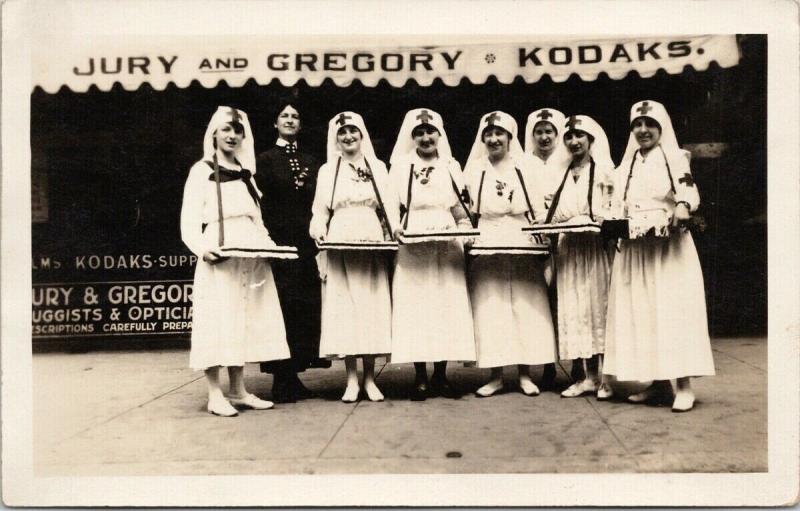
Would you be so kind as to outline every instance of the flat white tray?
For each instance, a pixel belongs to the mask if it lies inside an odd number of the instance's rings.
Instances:
[[[453,239],[462,238],[477,237],[480,235],[480,231],[476,229],[452,229],[448,230],[412,232],[404,232],[401,236],[402,243],[418,243],[423,242],[446,241]]]
[[[523,232],[534,234],[544,234],[579,233],[590,232],[599,234],[601,231],[601,227],[599,223],[592,222],[582,223],[575,223],[561,222],[563,223],[545,224],[539,224],[522,227]]]
[[[298,255],[297,248],[290,246],[279,246],[259,248],[227,246],[218,248],[214,250],[224,257],[255,258],[282,259],[297,259]]]
[[[498,255],[502,254],[509,255],[532,255],[536,256],[545,255],[549,255],[550,251],[548,245],[536,245],[516,246],[510,245],[506,246],[500,245],[489,245],[481,244],[479,245],[474,245],[468,249],[468,254],[473,256],[482,255]]]
[[[358,241],[336,242],[327,241],[323,242],[315,242],[319,250],[347,250],[370,251],[398,251],[398,243],[394,241]]]

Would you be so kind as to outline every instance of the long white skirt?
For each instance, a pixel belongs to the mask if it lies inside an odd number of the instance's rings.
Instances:
[[[470,264],[470,286],[477,352],[478,367],[496,367],[517,364],[537,365],[554,362],[556,355],[555,341],[546,285],[543,275],[543,263],[534,257],[522,255],[477,256]]]
[[[567,360],[582,358],[590,358],[594,355],[603,353],[605,348],[605,335],[610,269],[609,259],[600,236],[595,234],[574,233],[560,235],[556,260],[557,267],[558,319],[558,346],[560,359]]]
[[[465,261],[461,240],[409,244],[400,246],[393,281],[392,359],[392,363],[452,361],[475,361],[476,357],[472,316],[464,268]]]
[[[270,264],[266,259],[232,258],[212,266],[199,258],[195,272],[193,291],[193,322],[191,338],[190,367],[194,369],[203,369],[216,366],[241,366],[245,363],[285,359],[290,357],[282,314]],[[251,231],[256,232],[249,217],[225,218],[225,234],[232,237]],[[205,236],[214,239],[217,235],[217,223],[210,223],[205,232]]]
[[[323,292],[320,349],[320,357],[340,357],[350,355],[388,355],[391,351],[391,319],[392,311],[386,254],[380,252],[358,251],[328,251],[326,255],[327,261],[327,277]],[[383,231],[374,208],[355,206],[336,210],[329,226],[328,240],[383,240]]]
[[[680,233],[667,238],[646,238],[623,241],[613,264],[606,332],[606,348],[603,371],[622,380],[664,380],[690,376],[714,375],[715,371],[707,325],[706,305],[702,274],[697,253],[690,233]]]

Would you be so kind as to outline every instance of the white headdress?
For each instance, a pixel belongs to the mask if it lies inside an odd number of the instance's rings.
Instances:
[[[363,155],[373,161],[377,160],[372,144],[363,119],[359,114],[350,111],[346,111],[337,114],[329,121],[327,143],[327,161],[334,161],[337,157],[341,156],[341,152],[337,145],[337,133],[340,128],[347,126],[354,126],[360,130],[362,137],[361,146],[360,148]]]
[[[552,108],[543,108],[533,112],[528,116],[526,124],[524,142],[524,148],[527,155],[533,153],[536,147],[536,143],[533,134],[533,130],[539,122],[548,122],[554,127],[557,136],[553,156],[558,153],[568,157],[568,153],[561,139],[564,126],[566,119],[563,113]]]
[[[684,154],[677,141],[670,117],[665,108],[661,103],[650,100],[646,100],[635,103],[631,108],[630,115],[630,121],[632,125],[634,120],[640,117],[646,117],[654,120],[660,124],[661,132],[659,143],[666,154]],[[640,147],[632,130],[629,136],[628,143],[623,157],[623,161],[631,159],[636,151]]]
[[[438,130],[440,137],[437,146],[438,155],[441,160],[446,161],[452,158],[451,148],[443,126],[443,121],[440,115],[436,112],[430,109],[421,108],[409,111],[406,115],[401,126],[396,143],[391,154],[390,164],[394,165],[399,161],[407,156],[412,155],[416,149],[416,145],[411,135],[413,130],[420,125],[427,125],[432,126]]]
[[[485,130],[490,127],[499,127],[510,133],[509,150],[509,155],[518,165],[522,165],[524,154],[521,146],[517,138],[518,129],[516,120],[510,115],[504,112],[499,111],[495,111],[484,115],[481,119],[473,146],[471,150],[465,167],[465,171],[471,168],[475,165],[480,165],[488,156],[488,152],[482,139],[482,135]]]
[[[209,122],[204,136],[203,151],[203,160],[208,161],[212,161],[216,150],[214,146],[214,133],[224,124],[235,122],[241,124],[244,129],[244,136],[241,144],[235,151],[235,157],[243,168],[249,170],[253,175],[256,171],[254,145],[254,139],[248,118],[246,113],[231,107],[219,106]]]
[[[564,135],[571,131],[582,131],[591,135],[594,139],[591,145],[590,152],[592,158],[597,165],[603,166],[609,168],[615,168],[610,155],[609,143],[605,132],[601,126],[589,116],[583,115],[574,115],[567,118],[564,124]]]

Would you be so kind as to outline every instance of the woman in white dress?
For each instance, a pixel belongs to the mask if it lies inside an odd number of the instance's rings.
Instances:
[[[571,159],[568,151],[562,141],[563,130],[566,118],[563,113],[553,108],[541,108],[529,114],[526,124],[524,143],[525,152],[529,159],[530,168],[535,180],[535,187],[539,197],[544,199],[544,207],[549,208],[554,194],[560,183],[564,168]],[[557,303],[556,282],[554,271],[555,262],[551,259],[545,267],[544,273],[553,317],[557,319]],[[556,375],[555,363],[545,365],[540,388],[545,389],[553,387]],[[575,380],[584,378],[582,364],[572,364],[572,376]],[[556,338],[558,338],[558,329],[556,325]]]
[[[634,104],[630,113],[631,133],[625,155],[616,173],[615,193],[620,194],[625,215],[633,219],[646,215],[653,219],[659,214],[673,225],[668,236],[660,237],[650,234],[634,239],[622,240],[613,264],[606,332],[606,357],[604,371],[620,380],[654,381],[644,392],[628,397],[631,402],[642,402],[653,399],[671,399],[672,389],[667,380],[677,379],[677,391],[671,405],[674,412],[688,411],[693,407],[695,398],[690,378],[715,374],[708,332],[703,278],[698,256],[691,234],[677,227],[699,207],[699,194],[690,171],[688,153],[680,149],[667,110],[659,103],[649,100]]]
[[[387,261],[384,255],[376,251],[357,250],[347,251],[336,250],[323,253],[321,273],[325,273],[321,325],[320,357],[344,357],[347,374],[347,386],[341,401],[356,402],[360,389],[357,371],[357,357],[362,357],[365,393],[371,401],[382,401],[383,397],[375,382],[374,373],[375,358],[379,355],[387,356],[391,351],[391,303]],[[392,188],[385,165],[376,157],[362,117],[354,112],[342,112],[330,120],[328,132],[327,161],[319,171],[309,231],[312,238],[318,241],[346,242],[351,241],[381,241],[391,238],[392,228],[398,225],[398,210],[397,195]]]
[[[520,390],[527,395],[537,395],[540,391],[530,378],[530,366],[555,362],[555,339],[542,262],[532,255],[495,254],[478,256],[469,264],[470,292],[474,322],[478,366],[492,368],[490,381],[475,392],[480,397],[491,396],[503,388],[503,366],[518,364]],[[536,211],[533,204],[533,181],[520,145],[517,139],[517,125],[513,117],[503,112],[492,112],[482,117],[465,171],[473,215],[481,232],[479,243],[487,245],[530,246],[533,240],[520,229],[545,214],[543,207]]]
[[[392,332],[392,363],[415,363],[415,385],[410,399],[420,401],[426,399],[428,393],[451,398],[459,397],[446,378],[446,361],[475,361],[475,345],[471,310],[466,282],[463,243],[460,239],[409,243],[400,246],[392,284],[393,311]],[[391,157],[391,178],[404,214],[395,232],[398,238],[405,231],[414,233],[471,227],[471,218],[465,198],[461,166],[453,159],[441,116],[431,109],[414,109],[406,114]],[[429,388],[425,362],[433,362],[434,369]]]
[[[610,272],[610,261],[599,233],[579,232],[559,234],[555,253],[558,301],[559,359],[581,361],[585,375],[561,393],[562,397],[576,397],[588,392],[597,392],[598,399],[608,399],[612,394],[610,386],[600,382],[600,368],[605,345],[605,330]],[[614,168],[610,155],[608,140],[601,126],[588,116],[576,115],[565,122],[564,142],[571,154],[571,160],[565,167],[549,208],[546,223],[570,222],[575,224],[601,222],[607,214],[605,210],[607,184]]]
[[[279,301],[270,266],[266,259],[222,257],[218,249],[223,245],[261,247],[274,246],[262,222],[260,207],[261,194],[251,176],[255,171],[253,136],[245,113],[229,107],[219,107],[211,119],[204,137],[203,158],[192,167],[185,186],[181,214],[181,239],[198,258],[194,277],[193,298],[193,326],[191,339],[190,366],[194,369],[204,369],[208,384],[208,412],[225,417],[237,415],[236,405],[259,409],[270,409],[274,403],[260,399],[246,391],[243,375],[243,363],[286,359],[290,356]],[[226,398],[219,385],[219,368],[227,365],[230,379],[230,396]]]

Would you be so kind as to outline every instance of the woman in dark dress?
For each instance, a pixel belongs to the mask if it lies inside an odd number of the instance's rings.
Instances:
[[[292,359],[261,364],[261,371],[274,374],[272,393],[275,402],[291,402],[313,396],[296,375],[309,367],[330,367],[330,362],[318,359],[320,328],[320,280],[315,258],[317,251],[308,231],[319,163],[312,155],[298,150],[297,137],[301,127],[300,115],[295,104],[285,102],[280,105],[274,124],[279,136],[274,146],[257,157],[257,184],[261,190],[269,190],[269,199],[261,203],[264,222],[276,244],[298,247],[299,260],[273,262],[273,271],[283,313]]]

